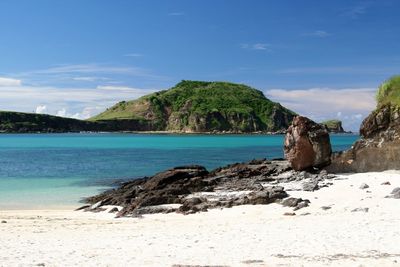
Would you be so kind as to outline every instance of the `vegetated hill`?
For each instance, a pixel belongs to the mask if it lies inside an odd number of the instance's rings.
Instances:
[[[60,117],[42,114],[27,113],[6,111],[0,111],[0,132],[18,132],[22,133],[31,132],[72,132],[81,131],[85,129],[90,123],[74,119]]]
[[[134,120],[152,130],[157,131],[198,132],[246,132],[269,131],[279,131],[286,130],[295,115],[295,113],[277,103],[271,101],[264,96],[262,92],[245,85],[223,82],[182,81],[171,89],[153,93],[132,101],[122,101],[98,115],[90,119],[90,121],[125,120]]]
[[[343,133],[345,132],[342,126],[342,121],[338,120],[329,120],[319,123],[326,126],[329,132],[338,133]]]
[[[0,111],[0,133],[34,133],[38,132],[43,133],[81,132],[82,131],[97,131],[95,132],[106,131],[110,132],[117,131],[147,131],[151,130],[147,124],[141,123],[141,121],[135,120],[118,120],[96,121],[86,121],[43,114],[28,113],[5,111]]]

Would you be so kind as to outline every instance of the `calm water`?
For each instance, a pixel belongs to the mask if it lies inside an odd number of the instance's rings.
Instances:
[[[203,165],[210,169],[223,165],[231,163],[250,160],[254,158],[278,158],[283,157],[282,145],[284,136],[254,135],[153,135],[129,134],[2,134],[0,138],[0,209],[56,207],[76,205],[82,197],[91,195],[104,189],[106,185],[118,179],[134,178],[154,173],[175,166],[189,164],[198,164]],[[341,150],[349,148],[358,137],[354,135],[332,135],[331,140],[334,150]]]

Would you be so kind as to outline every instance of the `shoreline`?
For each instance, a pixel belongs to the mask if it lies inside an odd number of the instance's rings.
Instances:
[[[355,266],[400,266],[400,249],[397,245],[400,241],[400,210],[399,199],[385,198],[393,188],[400,186],[400,171],[394,171],[352,174],[342,174],[332,181],[332,185],[313,192],[299,191],[288,191],[290,196],[310,199],[310,206],[295,211],[291,208],[276,204],[260,205],[246,205],[186,215],[172,213],[144,215],[143,218],[113,218],[114,214],[103,212],[97,213],[67,210],[16,210],[0,211],[0,221],[7,221],[0,224],[0,234],[4,241],[1,245],[0,262],[6,265],[34,265],[43,264],[47,266],[72,265],[81,265],[90,261],[94,266],[116,266],[126,264],[137,266],[217,265],[224,266]],[[361,183],[369,184],[367,189],[359,189]],[[284,213],[297,213],[290,217]]]

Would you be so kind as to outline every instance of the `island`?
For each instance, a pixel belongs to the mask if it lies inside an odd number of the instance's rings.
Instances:
[[[80,120],[49,115],[4,111],[0,112],[0,132],[7,133],[54,132],[126,132],[159,132],[182,133],[284,133],[292,121],[296,113],[265,97],[261,91],[245,85],[225,82],[185,81],[185,79],[170,89],[157,92],[147,95],[135,100],[120,102],[101,113],[87,120]]]

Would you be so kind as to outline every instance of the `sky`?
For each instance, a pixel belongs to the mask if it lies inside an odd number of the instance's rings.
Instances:
[[[119,101],[134,99],[154,91],[170,88],[181,80],[227,81],[246,84],[263,91],[266,97],[315,120],[342,119],[346,130],[358,130],[361,121],[376,105],[374,98],[377,86],[392,75],[399,74],[400,56],[400,20],[398,14],[400,10],[400,1],[394,0],[357,1],[347,0],[324,1],[316,0],[299,1],[279,0],[168,0],[84,0],[1,0],[0,5],[0,110],[7,110],[43,113],[85,119],[98,113]]]

